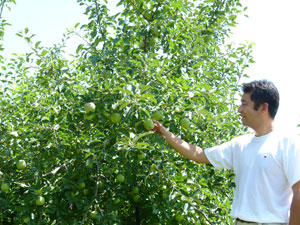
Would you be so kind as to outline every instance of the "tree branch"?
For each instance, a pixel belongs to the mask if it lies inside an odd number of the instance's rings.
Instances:
[[[65,167],[73,161],[74,160],[70,160],[61,165],[57,167],[51,171],[45,174],[44,174],[40,177],[35,177],[30,179],[18,181],[21,182],[26,182],[34,180],[37,180],[45,177],[49,175],[55,175],[61,168]]]
[[[208,218],[205,213],[204,213],[200,210],[196,208],[194,209],[203,216],[207,222],[211,225],[213,224]]]
[[[7,0],[3,0],[0,7],[0,19],[2,18],[2,14],[4,6]],[[1,22],[2,21],[0,21],[0,22]]]

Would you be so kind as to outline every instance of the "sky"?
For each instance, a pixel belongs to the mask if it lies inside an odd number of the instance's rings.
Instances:
[[[277,87],[280,93],[280,107],[275,121],[278,128],[288,130],[295,129],[300,122],[300,105],[298,100],[299,95],[300,73],[300,13],[298,12],[300,8],[300,0],[287,0],[283,1],[275,0],[242,0],[241,3],[249,9],[246,11],[248,18],[240,16],[238,20],[239,24],[233,31],[230,40],[235,43],[244,43],[247,41],[255,43],[253,50],[253,56],[255,61],[246,72],[250,77],[241,81],[246,82],[254,80],[265,79],[272,81]],[[12,26],[6,27],[4,41],[4,56],[9,58],[12,53],[24,53],[30,50],[25,41],[14,34],[28,27],[30,33],[36,34],[34,41],[42,41],[40,45],[47,46],[51,46],[56,43],[60,43],[63,36],[67,28],[72,28],[75,24],[79,22],[83,24],[87,22],[87,17],[83,14],[85,7],[78,4],[76,0],[16,0],[16,5],[11,4],[11,11],[4,10],[3,16]],[[78,38],[73,38],[67,42],[67,51],[71,53],[75,51],[77,46],[82,41]],[[115,6],[118,0],[108,0],[113,10],[115,10]]]
[[[280,105],[278,113],[275,120],[277,128],[290,130],[295,129],[300,122],[300,104],[298,99],[300,96],[299,92],[300,88],[300,54],[300,15],[299,11],[300,7],[300,0],[287,0],[283,1],[277,0],[243,0],[243,5],[248,6],[247,14],[250,18],[240,17],[238,27],[233,31],[232,40],[237,43],[247,40],[255,43],[252,54],[256,63],[251,65],[247,72],[250,77],[243,82],[260,79],[266,79],[271,81],[276,85],[279,90],[280,96]]]
[[[28,45],[22,38],[15,35],[17,32],[22,31],[26,28],[28,28],[30,34],[35,34],[34,41],[41,41],[40,46],[51,46],[54,44],[60,43],[67,28],[73,28],[78,21],[83,24],[87,22],[87,16],[83,14],[85,10],[85,6],[79,6],[76,0],[16,0],[16,5],[10,3],[11,10],[9,11],[5,9],[2,16],[11,26],[5,27],[4,46],[5,50],[4,53],[7,58],[13,53],[25,53],[31,50]],[[79,38],[73,38],[68,41],[68,52],[74,52],[80,40]]]

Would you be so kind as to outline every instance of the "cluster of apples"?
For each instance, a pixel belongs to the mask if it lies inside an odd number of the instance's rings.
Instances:
[[[96,108],[96,105],[92,102],[87,102],[89,103],[85,103],[84,107],[85,111],[84,117],[85,119],[90,120],[95,116],[92,114],[91,113],[95,112]],[[110,115],[110,119],[112,123],[119,123],[121,120],[121,115],[118,113],[114,113]]]
[[[153,119],[158,121],[162,120],[164,115],[162,110],[158,110],[152,114],[151,119],[145,119],[143,124],[145,129],[148,130],[152,130],[154,127]],[[87,102],[89,103],[85,103],[84,107],[85,111],[85,118],[88,119],[92,119],[93,117],[94,116],[89,114],[95,112],[96,108],[96,107],[95,103],[91,102]],[[110,115],[110,119],[112,123],[118,123],[120,122],[122,118],[120,114],[121,113],[114,113]],[[186,129],[189,128],[190,124],[190,120],[187,118],[185,117],[180,120],[180,125],[184,128]]]
[[[143,123],[144,128],[147,130],[151,130],[155,127],[154,126],[153,120],[159,121],[163,119],[163,112],[162,110],[158,110],[152,114],[151,118],[145,119]],[[91,115],[89,114],[95,112],[96,106],[93,102],[88,102],[90,103],[85,103],[84,108],[85,106],[85,118],[87,119],[91,119],[93,115]],[[114,113],[110,115],[110,119],[112,123],[119,123],[121,120],[121,115],[118,113]],[[180,124],[183,128],[187,129],[190,125],[190,121],[189,119],[184,117],[180,120]]]
[[[20,171],[25,170],[27,166],[27,164],[25,160],[21,159],[16,162],[16,168]],[[44,205],[45,201],[45,199],[40,193],[35,200],[35,204],[38,206],[40,206]],[[4,182],[1,183],[1,190],[3,193],[7,193],[10,189],[10,187],[9,183],[8,183],[4,181]],[[24,220],[24,222],[27,221],[31,220],[29,219],[31,218],[27,217]]]
[[[153,115],[152,113],[151,119],[146,119],[144,122],[144,128],[147,130],[151,130],[155,127],[154,126],[153,120],[159,121],[163,119],[163,111],[161,110],[156,111]],[[187,129],[190,125],[190,121],[189,119],[184,117],[180,120],[180,124],[183,128]]]
[[[18,170],[24,170],[26,167],[26,161],[21,159],[22,160],[18,160],[16,163],[16,166]],[[1,185],[1,191],[5,193],[9,191],[10,187],[8,183],[6,182],[2,182]]]

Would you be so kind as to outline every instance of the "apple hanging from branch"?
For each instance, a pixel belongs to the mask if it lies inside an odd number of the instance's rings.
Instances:
[[[90,103],[85,103],[84,108],[85,108],[85,112],[87,113],[91,112],[95,112],[96,106],[93,102],[88,102]]]

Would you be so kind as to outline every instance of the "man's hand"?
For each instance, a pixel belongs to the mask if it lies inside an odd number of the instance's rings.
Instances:
[[[161,135],[162,137],[166,137],[164,136],[168,131],[162,124],[155,120],[153,120],[154,124],[154,129],[153,127],[152,131],[157,133]]]

